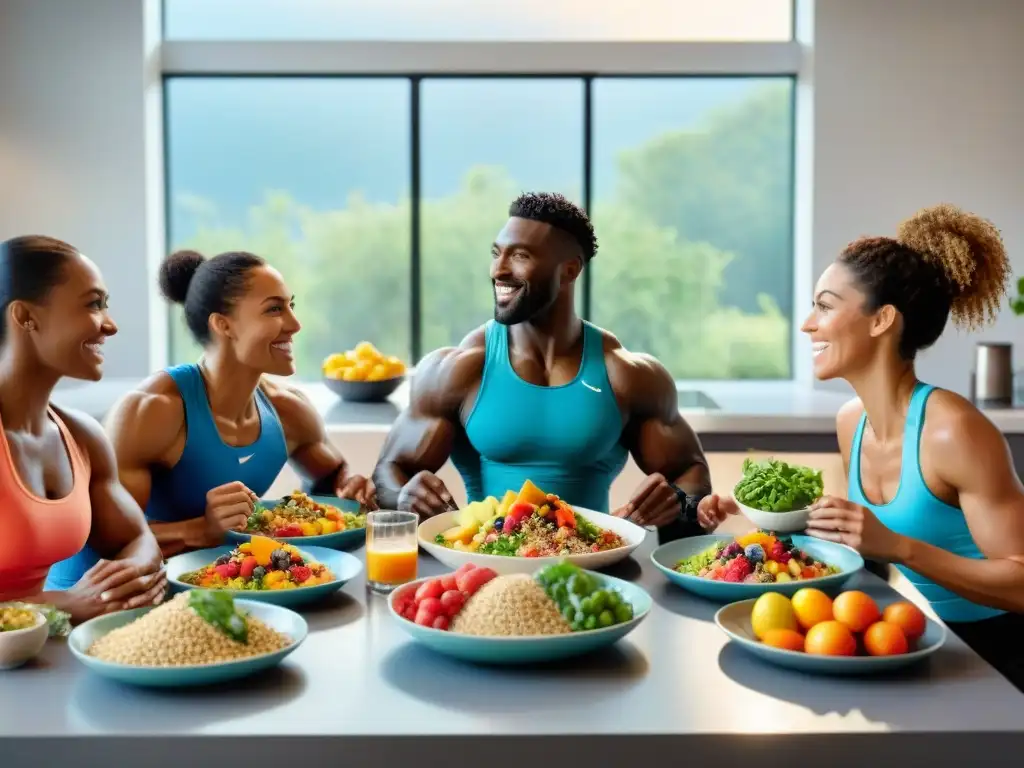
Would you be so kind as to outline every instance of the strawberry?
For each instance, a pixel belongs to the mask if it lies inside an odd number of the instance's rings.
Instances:
[[[444,611],[440,599],[432,597],[429,597],[419,602],[418,612],[427,612],[433,616],[441,615]]]
[[[443,615],[439,615],[433,620],[432,627],[435,629],[441,630],[443,631],[448,629],[449,625],[449,618]]]
[[[250,580],[252,576],[253,571],[258,565],[256,558],[253,556],[247,556],[242,561],[239,574],[243,579]]]
[[[231,578],[229,574],[230,572],[228,564],[225,563],[214,567],[214,569],[218,575],[225,579],[229,579]]]
[[[290,524],[277,529],[275,533],[275,537],[291,537],[302,536],[302,530],[300,526],[296,524]]]
[[[444,592],[440,598],[442,609],[447,616],[452,617],[461,609],[465,602],[465,598],[462,592],[453,589]]]
[[[289,571],[292,577],[296,583],[301,584],[303,583],[311,577],[312,573],[311,569],[309,567],[296,565],[291,567]]]
[[[489,568],[479,568],[474,571],[466,575],[459,584],[460,590],[469,597],[476,593],[481,587],[492,579],[496,577],[496,572]]]
[[[240,573],[241,567],[238,561],[231,560],[224,565],[228,575],[225,577],[231,579],[238,577]]]
[[[517,529],[523,521],[533,515],[537,508],[536,506],[525,502],[519,502],[512,505],[505,517],[503,524],[503,532],[510,533]]]
[[[458,589],[455,576],[453,574],[449,574],[442,577],[440,580],[442,588],[442,593]]]
[[[438,615],[425,611],[422,606],[417,611],[414,620],[415,624],[431,628]]]
[[[432,579],[420,585],[415,594],[415,600],[421,601],[427,598],[440,598],[445,591],[441,583],[441,579]]]
[[[452,574],[453,578],[458,579],[459,576],[464,574],[475,569],[476,568],[475,564],[467,562],[461,566]]]
[[[402,613],[403,617],[410,621],[415,621],[418,611],[418,607],[415,602],[411,602]]]

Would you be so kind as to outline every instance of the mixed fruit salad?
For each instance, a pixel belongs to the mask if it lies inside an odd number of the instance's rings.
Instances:
[[[805,509],[822,496],[824,488],[821,471],[772,459],[757,462],[747,457],[743,464],[743,476],[734,490],[734,497],[740,503],[750,508],[767,512],[786,512]]]
[[[185,573],[180,578],[181,582],[202,588],[233,590],[279,590],[315,586],[333,581],[335,577],[325,565],[304,558],[296,547],[261,536],[253,536],[250,541],[242,544],[230,552],[219,557],[214,562],[195,571]]]
[[[601,629],[630,621],[634,617],[633,606],[616,590],[605,588],[595,576],[568,562],[563,562],[541,569],[532,576],[524,574],[498,575],[492,569],[467,563],[452,574],[422,582],[414,592],[411,588],[396,593],[393,605],[395,612],[405,619],[425,627],[464,634],[488,636],[530,636],[563,634]]]
[[[702,552],[680,561],[674,568],[677,572],[717,581],[752,583],[777,583],[818,578],[838,573],[838,568],[824,563],[794,545],[790,537],[777,535],[759,530],[738,537],[731,541],[719,542]]]
[[[626,544],[618,534],[599,527],[577,513],[556,495],[543,492],[528,480],[519,492],[509,491],[500,502],[494,497],[469,504],[456,514],[456,525],[435,536],[435,543],[452,549],[496,555],[526,557],[544,557],[593,553],[622,547]]]
[[[883,611],[868,594],[856,590],[844,591],[833,599],[820,590],[806,587],[797,591],[791,598],[778,593],[764,593],[754,604],[751,615],[751,628],[756,638],[765,645],[784,650],[827,656],[881,656],[900,655],[910,652],[925,632],[927,624],[924,613],[910,602],[902,601],[888,605]]]
[[[317,536],[330,534],[348,530],[365,528],[367,515],[347,512],[333,506],[319,503],[306,494],[296,491],[282,499],[277,505],[269,510],[258,505],[247,521],[246,532],[256,533],[281,538]]]

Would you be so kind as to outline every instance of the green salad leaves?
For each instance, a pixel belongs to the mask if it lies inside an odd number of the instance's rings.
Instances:
[[[743,462],[743,477],[734,490],[736,500],[748,507],[766,512],[786,512],[805,508],[823,495],[823,472],[773,459],[758,462],[748,458]]]
[[[248,633],[248,625],[246,617],[237,611],[231,595],[221,591],[193,589],[189,594],[189,605],[198,616],[235,641],[241,643],[247,643]]]

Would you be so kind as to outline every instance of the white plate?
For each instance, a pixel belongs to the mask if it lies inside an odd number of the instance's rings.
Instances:
[[[771,532],[784,533],[801,532],[805,530],[809,515],[809,508],[805,508],[787,512],[769,512],[748,507],[737,500],[736,502],[742,513],[755,525],[760,529]]]
[[[418,526],[418,538],[421,548],[446,565],[455,569],[468,562],[476,565],[489,567],[499,574],[525,573],[531,574],[541,567],[567,560],[584,569],[595,570],[609,566],[626,558],[642,543],[647,534],[647,530],[627,520],[603,513],[574,506],[574,511],[599,527],[616,533],[624,540],[625,546],[606,551],[576,555],[532,558],[482,554],[451,549],[434,543],[436,535],[456,525],[456,512],[447,512],[425,520]]]

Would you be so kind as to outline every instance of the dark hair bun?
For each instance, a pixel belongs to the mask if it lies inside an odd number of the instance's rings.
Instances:
[[[192,278],[205,260],[200,253],[190,250],[181,250],[170,255],[161,264],[159,276],[159,284],[162,293],[169,301],[180,304],[184,304]]]

